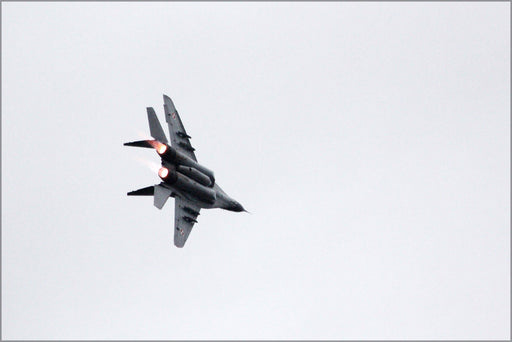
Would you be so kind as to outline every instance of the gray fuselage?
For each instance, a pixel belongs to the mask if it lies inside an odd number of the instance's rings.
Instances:
[[[182,154],[170,146],[164,145],[166,147],[157,148],[157,152],[161,158],[162,167],[158,173],[163,182],[163,186],[173,191],[174,194],[178,194],[194,202],[202,208],[219,208],[236,212],[245,211],[241,204],[229,196],[216,184],[213,172]]]

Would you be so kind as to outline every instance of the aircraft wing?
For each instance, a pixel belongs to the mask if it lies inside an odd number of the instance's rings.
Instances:
[[[176,196],[175,201],[175,220],[174,239],[174,243],[176,247],[183,247],[189,235],[196,220],[199,215],[200,208],[193,203],[180,197]]]
[[[167,96],[163,94],[164,101],[164,105],[165,117],[168,124],[171,141],[171,145],[185,154],[195,161],[197,161],[194,152],[195,150],[192,146],[189,139],[191,138],[186,132],[178,113],[171,99]]]

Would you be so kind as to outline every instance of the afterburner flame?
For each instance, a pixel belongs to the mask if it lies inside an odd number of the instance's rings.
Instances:
[[[157,153],[160,154],[160,155],[165,153],[167,149],[167,146],[163,144],[161,144],[157,149]]]
[[[148,140],[148,142],[157,152],[157,153],[161,155],[167,151],[167,146],[164,144],[158,141],[154,140]]]
[[[166,178],[168,176],[169,172],[169,170],[167,168],[163,167],[161,168],[160,169],[158,173],[161,178]]]
[[[134,157],[135,160],[144,165],[150,170],[154,176],[154,173],[158,173],[160,167],[161,167],[160,163],[158,163],[158,164],[152,161],[149,161],[145,159],[138,157]]]

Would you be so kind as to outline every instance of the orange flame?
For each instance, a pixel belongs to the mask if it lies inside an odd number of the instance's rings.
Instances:
[[[153,140],[149,140],[148,142],[157,152],[157,153],[161,155],[167,151],[167,145],[164,144],[159,142],[160,141]]]
[[[166,178],[169,173],[169,170],[167,168],[163,167],[158,171],[159,176],[162,178]]]
[[[135,157],[134,159],[144,165],[150,170],[153,172],[151,173],[157,173],[161,165],[156,163],[155,162],[146,160],[139,157]]]
[[[167,149],[167,146],[163,144],[161,144],[157,149],[157,153],[161,155],[165,153]]]

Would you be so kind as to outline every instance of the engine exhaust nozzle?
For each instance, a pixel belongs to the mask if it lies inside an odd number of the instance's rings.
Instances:
[[[164,179],[168,176],[169,172],[169,170],[165,167],[161,167],[158,172],[158,174],[160,178]]]

